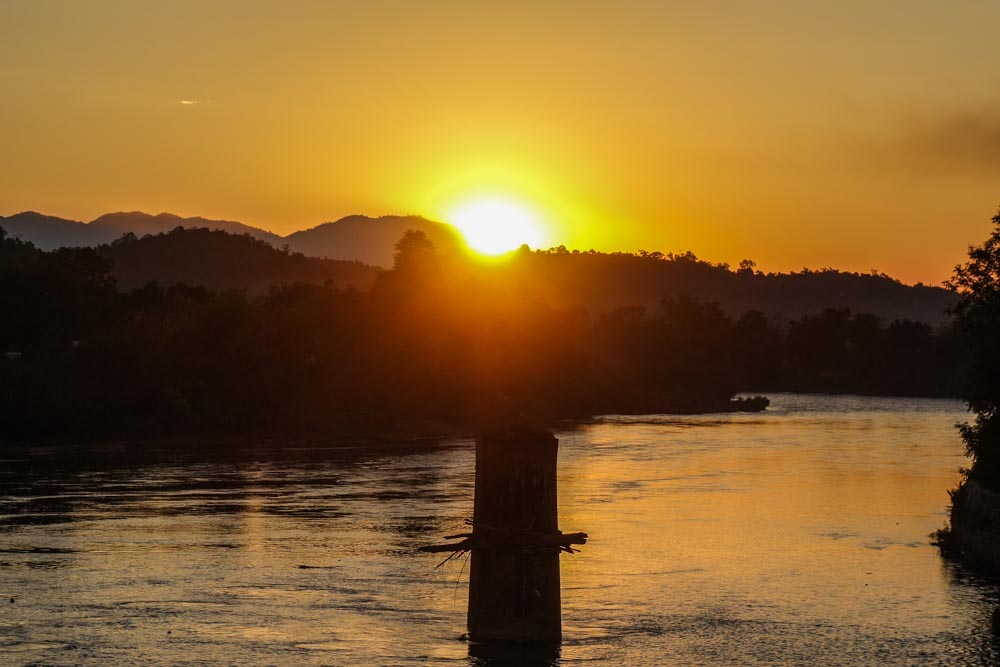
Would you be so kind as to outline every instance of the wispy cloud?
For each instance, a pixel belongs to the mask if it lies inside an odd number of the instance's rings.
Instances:
[[[911,116],[899,123],[894,131],[886,132],[883,139],[874,143],[875,155],[880,155],[879,163],[894,163],[927,172],[951,171],[987,173],[993,174],[1000,171],[1000,112],[992,109],[966,110]]]
[[[203,104],[202,100],[183,99],[179,101],[181,105],[190,106]]]
[[[911,129],[908,139],[914,148],[930,157],[936,157],[951,163],[959,163],[974,167],[987,167],[1000,169],[1000,113],[994,111],[957,114]]]

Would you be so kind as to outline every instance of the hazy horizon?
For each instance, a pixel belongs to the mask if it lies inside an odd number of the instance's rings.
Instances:
[[[748,256],[775,271],[822,265],[865,272],[874,266],[908,281],[939,283],[987,231],[997,203],[997,54],[991,44],[1000,6],[974,3],[749,3],[689,6],[641,1],[610,9],[597,3],[491,8],[451,2],[420,6],[400,2],[273,5],[265,2],[79,3],[54,1],[0,4],[0,79],[11,102],[0,109],[6,159],[0,167],[0,204],[8,211],[42,207],[51,214],[88,219],[110,209],[163,211],[232,220],[286,234],[337,212],[374,211],[444,220],[470,201],[496,196],[530,209],[543,244],[612,251],[642,248],[688,248],[731,265]]]
[[[0,214],[0,218],[8,218],[18,214],[33,213],[88,225],[106,215],[125,214],[140,214],[155,217],[162,215],[172,216],[185,220],[198,218],[214,222],[237,223],[276,235],[280,238],[287,238],[295,233],[307,231],[329,224],[334,224],[350,218],[361,217],[376,221],[382,218],[405,217],[417,217],[433,223],[446,225],[455,229],[461,234],[461,229],[449,222],[426,217],[416,213],[388,213],[382,214],[352,213],[281,233],[274,228],[254,225],[242,220],[213,218],[200,214],[183,215],[170,211],[162,211],[155,213],[139,210],[109,210],[90,219],[83,219],[58,215],[35,209],[27,209],[6,215]],[[754,261],[756,265],[755,269],[767,273],[792,273],[806,270],[819,271],[831,269],[847,272],[862,273],[875,272],[886,275],[906,285],[924,285],[941,288],[947,276],[936,282],[930,282],[919,280],[909,280],[882,270],[877,266],[872,266],[865,270],[853,269],[837,266],[802,266],[777,269],[762,265],[752,257],[743,257]],[[732,267],[738,266],[739,261],[732,262],[705,256],[693,248],[630,248],[615,250],[604,250],[596,248],[574,247],[556,242],[542,246],[527,244],[532,250],[547,250],[556,248],[563,244],[569,251],[627,252],[625,253],[654,252],[681,254],[692,252],[701,260],[717,264],[728,264]]]

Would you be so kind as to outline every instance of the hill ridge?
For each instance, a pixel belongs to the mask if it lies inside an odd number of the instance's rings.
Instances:
[[[384,268],[391,268],[394,244],[409,227],[425,232],[439,247],[461,246],[461,238],[456,229],[446,223],[434,221],[415,214],[399,215],[388,214],[375,217],[362,214],[352,214],[282,236],[273,232],[234,220],[224,220],[193,216],[186,217],[166,211],[154,214],[135,210],[107,212],[87,222],[43,214],[36,211],[24,211],[0,218],[0,224],[10,235],[32,243],[41,250],[51,250],[61,247],[94,247],[109,243],[129,232],[139,236],[170,231],[176,227],[216,229],[236,234],[247,234],[264,241],[279,249],[286,244],[293,250],[309,256],[359,261]]]

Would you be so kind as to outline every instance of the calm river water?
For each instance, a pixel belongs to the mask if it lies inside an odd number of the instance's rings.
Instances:
[[[940,557],[927,535],[944,524],[948,495],[965,460],[954,424],[968,416],[956,401],[776,395],[767,413],[748,415],[609,417],[560,431],[560,514],[563,531],[585,530],[592,537],[580,554],[562,556],[565,641],[559,658],[540,664],[655,665],[746,664],[993,664],[999,651],[987,628],[999,590]],[[216,447],[178,453],[163,449],[138,456],[111,446],[85,456],[41,448],[6,458],[0,468],[0,663],[60,665],[187,664],[366,665],[523,664],[470,657],[464,629],[468,567],[460,560],[435,570],[441,555],[415,553],[415,548],[462,530],[472,510],[473,444],[460,439],[433,446],[267,449],[223,456]]]

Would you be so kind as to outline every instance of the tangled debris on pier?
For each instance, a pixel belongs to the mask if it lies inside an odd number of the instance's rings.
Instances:
[[[448,540],[462,540],[458,542],[420,547],[418,551],[433,553],[452,552],[437,567],[474,550],[526,554],[553,550],[572,554],[578,552],[573,546],[586,544],[588,535],[582,532],[567,533],[557,530],[553,532],[540,531],[532,529],[502,528],[479,524],[475,524],[473,520],[466,520],[466,524],[472,527],[472,532],[444,536]]]

